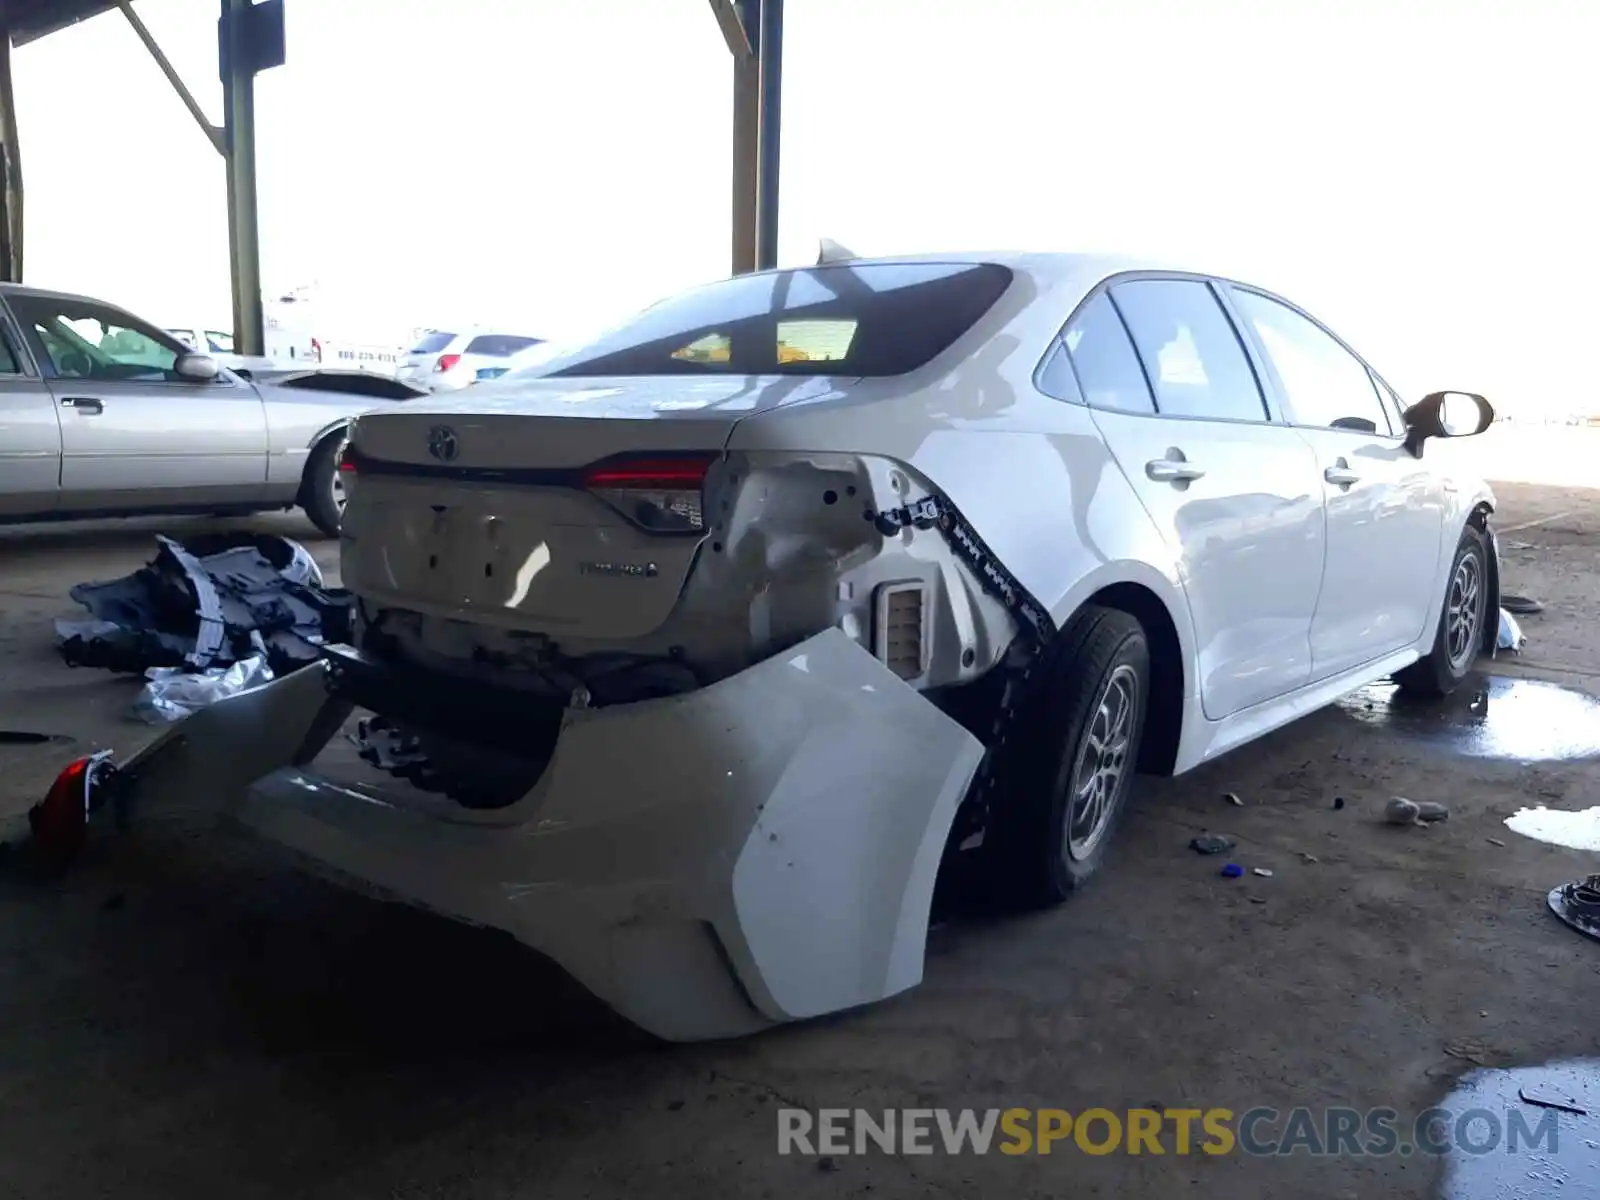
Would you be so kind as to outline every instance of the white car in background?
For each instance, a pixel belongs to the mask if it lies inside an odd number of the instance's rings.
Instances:
[[[289,368],[293,363],[279,363],[267,356],[249,356],[235,353],[233,334],[225,331],[186,326],[182,327],[168,327],[166,331],[192,352],[208,355],[222,368],[251,375],[258,371]]]
[[[1436,439],[1481,432],[1493,415],[1482,396],[1437,392],[1408,408],[1349,346],[1293,304],[1258,288],[1157,263],[1057,254],[865,260],[738,276],[672,298],[530,375],[359,417],[343,454],[342,582],[359,598],[356,645],[330,648],[326,662],[197,713],[109,778],[127,806],[209,803],[335,872],[449,915],[507,930],[548,954],[631,1021],[671,1040],[730,1036],[879,1000],[920,981],[933,885],[943,865],[1025,906],[1061,902],[1100,868],[1138,772],[1180,774],[1382,677],[1422,697],[1452,692],[1495,645],[1499,576],[1489,487],[1427,452]],[[312,762],[356,705],[381,713],[417,740],[433,771],[432,788],[341,778]]]
[[[503,363],[488,367],[478,368],[474,384],[481,385],[500,380],[512,374],[520,374],[527,379],[543,373],[542,369],[570,351],[572,346],[566,342],[542,341],[518,352]]]
[[[515,355],[540,343],[543,339],[522,335],[481,331],[462,333],[443,330],[427,330],[410,349],[399,365],[396,378],[429,392],[447,392],[467,387],[479,382],[479,371],[507,366]]]

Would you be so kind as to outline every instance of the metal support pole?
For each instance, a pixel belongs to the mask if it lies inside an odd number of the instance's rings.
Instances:
[[[241,49],[246,14],[252,0],[222,0],[222,35],[219,42],[223,88],[232,301],[236,353],[257,356],[265,354],[263,308],[261,294],[256,179],[253,70],[249,58]]]
[[[119,0],[119,6],[126,19],[193,118],[218,152],[226,155],[223,131],[211,123],[201,107],[148,29],[134,10],[130,0]]]
[[[0,28],[0,195],[4,196],[0,209],[0,278],[12,282],[21,282],[23,263],[23,183],[19,150],[10,54],[12,45],[10,28]]]
[[[709,0],[733,62],[733,103],[731,224],[731,275],[739,275],[756,270],[756,222],[759,167],[760,71],[755,49],[759,42],[762,0]]]
[[[757,269],[770,269],[776,266],[778,249],[780,138],[781,131],[783,0],[763,0],[760,12],[758,43],[756,53],[759,69],[760,102],[758,140],[759,161],[756,214]]]
[[[732,202],[732,274],[737,275],[754,271],[757,264],[756,231],[759,137],[760,91],[759,65],[753,54],[735,57],[733,75]]]

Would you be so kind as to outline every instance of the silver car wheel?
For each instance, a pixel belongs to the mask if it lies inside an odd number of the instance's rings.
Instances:
[[[1446,635],[1446,650],[1452,670],[1459,674],[1469,666],[1477,648],[1482,623],[1484,602],[1481,561],[1476,554],[1468,553],[1461,558],[1452,577],[1446,603],[1445,623]]]
[[[1073,773],[1065,829],[1066,853],[1070,859],[1081,860],[1090,855],[1108,831],[1128,769],[1135,717],[1139,707],[1141,681],[1138,672],[1128,664],[1116,666],[1104,684],[1080,746]]]

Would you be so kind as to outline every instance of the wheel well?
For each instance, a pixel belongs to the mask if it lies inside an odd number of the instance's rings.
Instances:
[[[1489,526],[1489,520],[1493,512],[1492,506],[1486,501],[1480,501],[1468,517],[1468,524],[1486,534],[1487,562],[1490,610],[1486,613],[1481,639],[1481,651],[1490,658],[1496,654],[1499,644],[1499,621],[1498,616],[1501,603],[1501,577],[1498,551]]]
[[[304,499],[311,469],[316,462],[323,449],[331,443],[335,443],[347,435],[348,425],[340,425],[326,432],[313,444],[307,455],[296,499]]]
[[[1118,583],[1104,588],[1090,597],[1086,603],[1119,610],[1133,616],[1144,628],[1150,649],[1151,693],[1139,763],[1140,771],[1152,774],[1170,774],[1175,764],[1182,727],[1184,688],[1184,670],[1181,646],[1174,623],[1166,606],[1156,594],[1144,586],[1133,583]]]

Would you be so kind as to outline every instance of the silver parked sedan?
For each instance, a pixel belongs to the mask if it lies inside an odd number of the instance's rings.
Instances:
[[[165,331],[101,300],[0,283],[0,522],[169,513],[239,513],[300,506],[322,531],[336,536],[344,503],[337,462],[347,424],[355,415],[421,394],[403,384],[355,373],[301,372],[255,380],[222,368],[210,355],[194,353]]]

